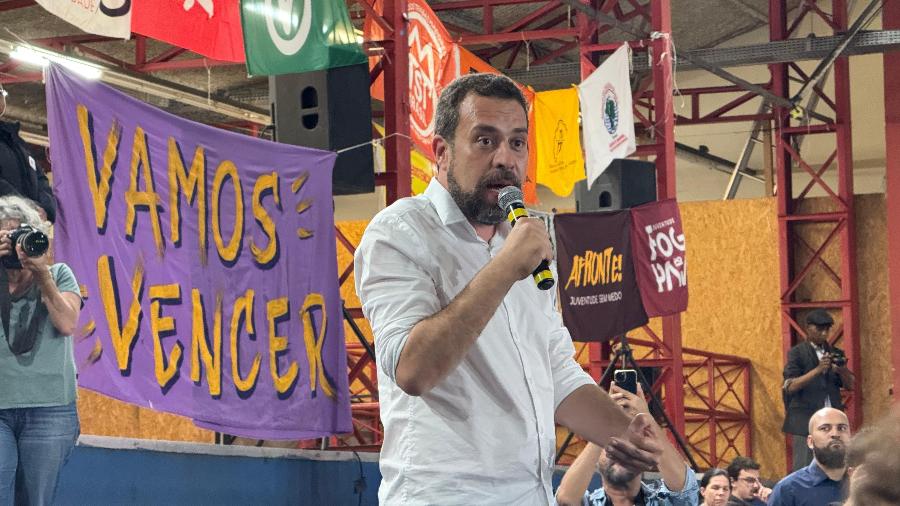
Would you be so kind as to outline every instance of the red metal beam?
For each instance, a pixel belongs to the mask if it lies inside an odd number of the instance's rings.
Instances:
[[[37,4],[34,0],[8,0],[0,3],[0,12],[5,11],[17,9],[32,6]]]
[[[659,199],[676,198],[674,114],[673,79],[672,59],[673,49],[670,0],[651,0],[652,30],[664,35],[650,41],[650,47],[656,63],[652,69],[654,96],[655,139],[657,144],[656,168],[657,178],[657,194]],[[673,429],[683,434],[685,430],[682,355],[681,321],[680,314],[663,318],[663,339],[672,363],[671,372],[665,384],[666,392],[665,407],[673,425]]]
[[[187,50],[183,48],[177,47],[173,47],[161,53],[155,57],[149,60],[148,63],[157,63],[169,61],[178,56],[186,52]]]
[[[91,43],[106,42],[121,42],[122,40],[99,35],[89,34],[79,34],[77,35],[62,36],[56,37],[51,37],[32,39],[28,42],[38,45],[58,47],[69,44]]]
[[[470,9],[483,8],[489,8],[495,6],[521,4],[528,4],[543,3],[547,0],[462,0],[458,1],[430,4],[431,9],[436,12],[448,10]]]
[[[891,358],[892,368],[891,378],[893,383],[892,392],[895,401],[900,401],[900,82],[895,77],[900,69],[900,50],[884,53],[883,61],[885,75],[884,80],[886,136],[886,189],[885,193],[887,225],[887,239],[890,333]],[[884,30],[900,29],[900,2],[885,2],[882,14],[882,24]]]
[[[227,66],[244,65],[244,62],[237,62],[214,60],[206,58],[192,58],[192,59],[169,61],[156,63],[147,63],[134,69],[143,72],[152,72],[170,70],[177,70],[198,69]]]
[[[862,422],[861,370],[858,329],[858,299],[856,273],[856,240],[852,177],[852,150],[849,69],[849,60],[845,57],[835,61],[833,69],[834,83],[833,100],[820,89],[815,90],[834,111],[834,121],[823,125],[792,125],[787,111],[779,107],[775,108],[779,227],[779,241],[782,299],[782,341],[785,360],[789,349],[804,337],[796,312],[817,307],[840,309],[843,328],[839,336],[848,358],[848,366],[857,376],[852,393],[848,397],[846,410],[853,426],[858,427]],[[770,38],[774,41],[786,39],[804,16],[814,13],[823,18],[836,34],[847,29],[847,8],[845,0],[832,0],[830,18],[814,1],[805,3],[797,19],[788,29],[784,1],[770,0]],[[837,242],[841,258],[839,276],[828,266],[833,279],[840,284],[841,300],[823,300],[829,290],[823,288],[804,295],[804,300],[797,302],[795,291],[813,266],[821,262],[822,253],[833,242]],[[803,199],[812,184],[822,187],[835,204],[836,211],[805,214],[798,213],[792,186],[794,162],[814,180],[800,193]],[[819,170],[814,170],[790,144],[794,136],[822,134],[834,137],[835,152]],[[788,78],[790,64],[770,65],[773,79],[772,93],[789,99]],[[805,242],[800,232],[809,229],[813,224],[837,222],[829,235],[816,247]],[[828,185],[821,177],[833,160],[837,161],[837,188]],[[794,258],[799,249],[813,250],[813,257],[797,273]],[[789,468],[791,460],[791,445],[788,437],[786,461]],[[797,67],[800,82],[808,81],[807,74]]]
[[[146,63],[146,37],[141,35],[135,35],[135,54],[134,65],[138,66],[142,65]]]
[[[0,83],[7,84],[35,82],[41,82],[43,79],[43,72],[28,72],[26,73],[20,73],[0,76]]]
[[[79,44],[74,44],[78,51],[91,56],[95,58],[112,64],[122,68],[132,68],[131,64],[120,59],[107,54],[91,47]]]
[[[571,38],[577,36],[577,29],[571,28],[556,28],[553,29],[526,31],[511,33],[496,33],[484,35],[463,35],[459,37],[459,42],[464,45],[494,44],[499,43],[532,41],[544,39]]]
[[[847,355],[848,367],[854,372],[856,377],[852,394],[846,407],[848,416],[855,428],[861,427],[864,422],[862,407],[862,388],[863,376],[859,338],[858,290],[857,275],[856,225],[854,204],[851,111],[850,65],[848,56],[835,60],[833,71],[834,87],[834,102],[836,106],[835,121],[837,125],[836,137],[838,169],[838,195],[846,206],[846,226],[841,239],[841,276],[843,283],[842,296],[850,301],[849,305],[842,308],[842,320],[844,328],[843,345]],[[839,34],[846,30],[849,24],[847,4],[846,0],[832,0],[832,24],[835,34]]]
[[[384,17],[391,25],[393,32],[391,39],[386,42],[385,46],[389,54],[384,57],[385,131],[386,171],[394,177],[393,183],[387,185],[386,200],[388,204],[411,194],[409,94],[409,68],[407,0],[390,0],[385,2]]]

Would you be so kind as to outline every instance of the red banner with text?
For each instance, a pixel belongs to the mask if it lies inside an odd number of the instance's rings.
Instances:
[[[686,263],[686,248],[683,227],[677,202],[673,199],[650,203],[631,210],[632,224],[631,232],[636,274],[644,307],[650,317],[670,315],[686,310],[688,303],[688,293]]]

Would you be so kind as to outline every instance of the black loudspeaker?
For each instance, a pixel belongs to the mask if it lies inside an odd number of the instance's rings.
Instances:
[[[586,180],[579,181],[575,186],[576,208],[578,212],[622,210],[641,205],[656,200],[656,172],[654,162],[626,159],[614,159],[610,165],[595,181],[589,191]]]
[[[275,140],[279,142],[334,151],[372,141],[372,121],[368,63],[297,74],[269,76],[269,94],[275,129]],[[338,195],[369,193],[374,192],[375,182],[373,151],[369,144],[338,154],[333,173],[333,194]]]

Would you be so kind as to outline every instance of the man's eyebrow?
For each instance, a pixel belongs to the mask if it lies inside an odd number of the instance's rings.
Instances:
[[[475,133],[499,133],[500,131],[498,128],[492,125],[484,124],[477,124],[471,129]],[[527,134],[528,130],[527,127],[520,127],[512,129],[513,134]]]
[[[494,133],[499,132],[499,129],[494,126],[486,124],[477,124],[472,128],[473,132],[477,132]]]

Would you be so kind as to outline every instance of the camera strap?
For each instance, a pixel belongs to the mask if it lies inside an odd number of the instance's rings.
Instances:
[[[15,338],[11,340],[10,324],[12,303],[9,293],[8,273],[5,268],[0,268],[0,318],[2,322],[4,334],[10,351],[15,355],[21,355],[29,352],[33,349],[36,342],[37,332],[48,313],[46,308],[38,298],[35,302],[35,308],[29,319],[29,324],[23,336],[16,332]],[[29,291],[33,292],[36,288],[33,284]],[[37,296],[37,294],[30,293],[29,295]],[[20,319],[24,315],[20,313]]]

